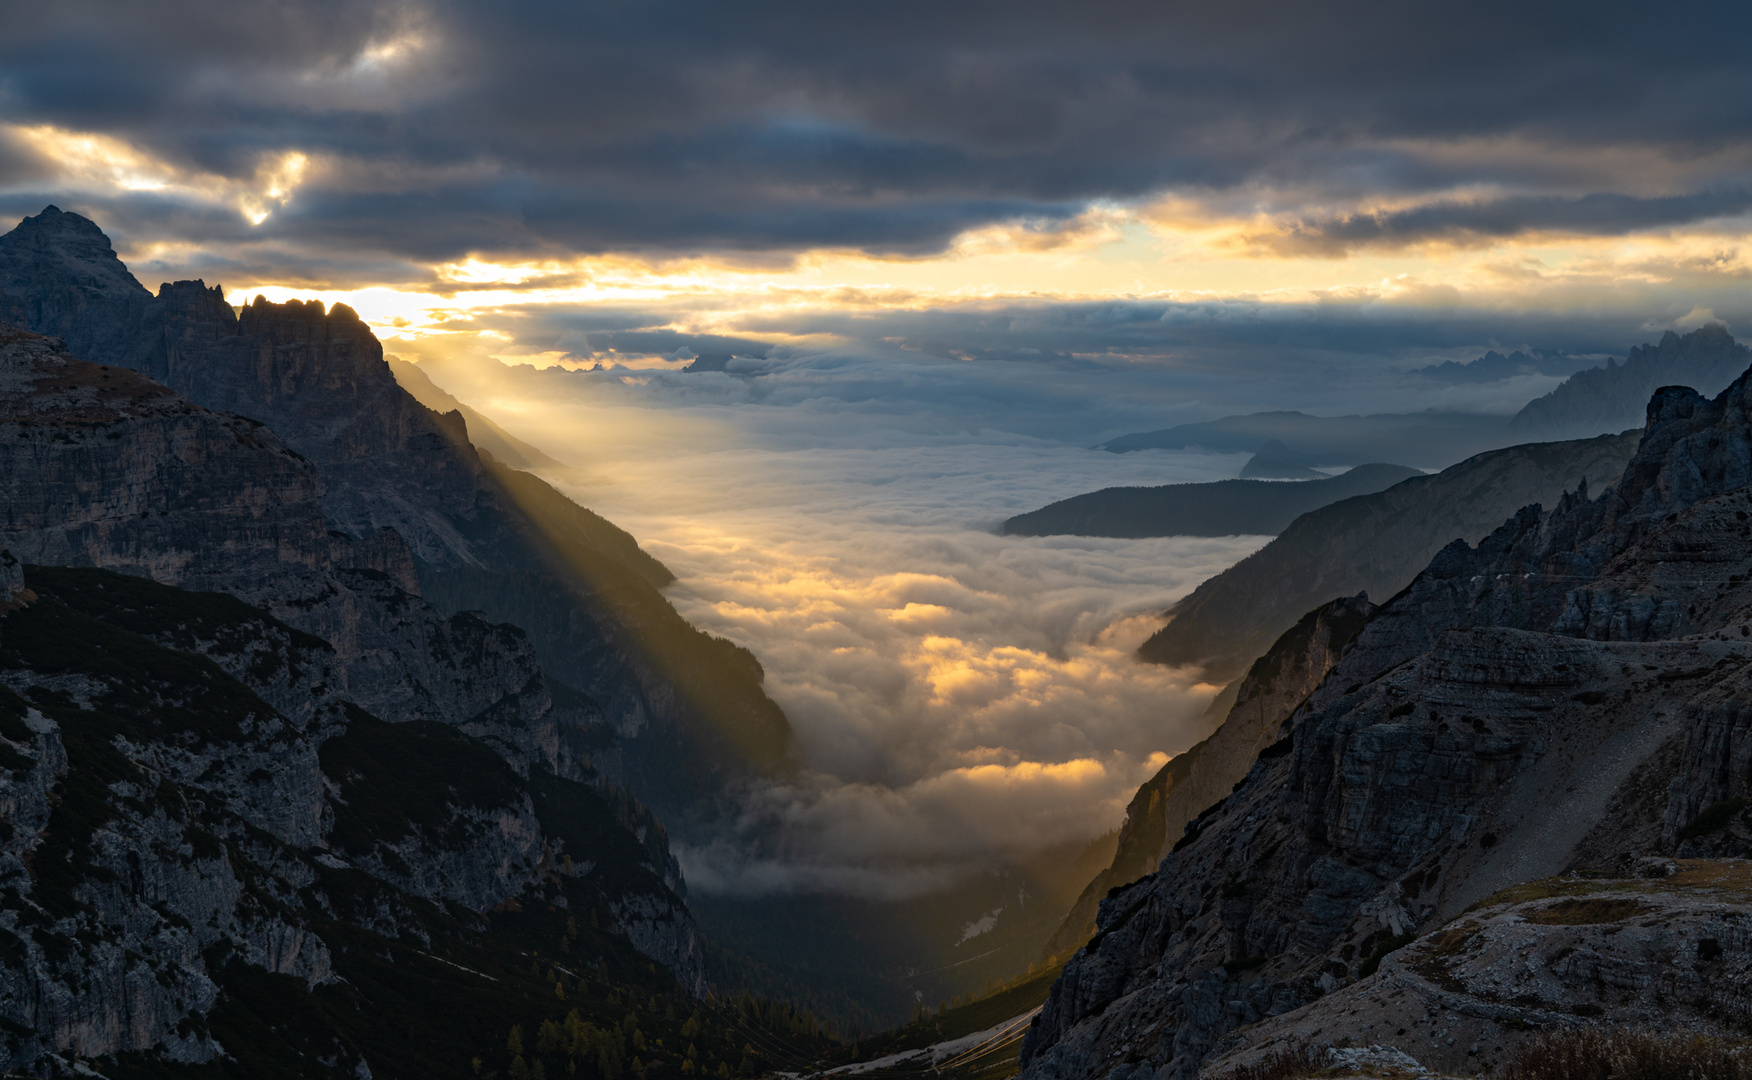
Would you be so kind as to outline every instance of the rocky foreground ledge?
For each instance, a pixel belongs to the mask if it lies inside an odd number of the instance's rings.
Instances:
[[[1570,1027],[1645,1028],[1739,1037],[1752,991],[1752,862],[1647,859],[1638,868],[1657,877],[1618,879],[1571,877],[1543,880],[1507,889],[1381,960],[1377,973],[1310,1004],[1237,1031],[1200,1072],[1201,1077],[1224,1078],[1290,1049],[1328,1045],[1390,1048],[1430,1072],[1476,1075],[1496,1070],[1543,1032]]]

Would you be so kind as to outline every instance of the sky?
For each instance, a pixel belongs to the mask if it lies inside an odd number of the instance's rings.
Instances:
[[[1006,541],[992,530],[1004,516],[1098,486],[1233,476],[1240,464],[1217,455],[1105,455],[1088,448],[1117,434],[1269,408],[1326,414],[1451,409],[1508,415],[1558,381],[1542,374],[1483,384],[1435,384],[1416,369],[1512,347],[1563,351],[1586,363],[1715,319],[1742,333],[1752,316],[1752,9],[1727,3],[1005,3],[553,2],[0,2],[0,222],[56,205],[96,219],[144,284],[200,277],[239,304],[256,295],[350,303],[399,357],[567,463],[553,480],[630,529],[681,576],[671,597],[689,617],[756,650],[809,755],[805,777],[750,802],[749,827],[781,821],[790,846],[755,858],[706,845],[687,850],[690,878],[725,891],[810,887],[869,891],[1111,827],[1138,780],[1197,734],[1208,688],[1194,674],[1137,666],[1128,651],[1169,602],[1264,540]],[[697,358],[724,371],[682,373]]]

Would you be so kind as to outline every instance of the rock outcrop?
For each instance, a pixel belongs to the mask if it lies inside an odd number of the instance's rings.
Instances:
[[[1090,882],[1049,942],[1045,954],[1052,957],[1080,945],[1094,935],[1098,901],[1115,889],[1152,873],[1193,821],[1224,798],[1247,773],[1262,752],[1279,741],[1284,723],[1318,686],[1376,609],[1365,594],[1336,600],[1310,612],[1253,665],[1239,684],[1236,699],[1217,731],[1173,759],[1140,788],[1128,807],[1112,865]]]
[[[1379,976],[1346,987],[1299,1009],[1263,1021],[1245,1034],[1243,1047],[1210,1060],[1200,1075],[1219,1078],[1280,1051],[1348,1039],[1361,1044],[1385,1042],[1425,1067],[1468,1076],[1503,1065],[1541,1032],[1578,1024],[1741,1037],[1744,1029],[1736,1021],[1752,1004],[1752,940],[1743,927],[1752,914],[1752,863],[1660,860],[1652,868],[1657,877],[1619,879],[1567,878],[1528,883],[1488,898],[1471,911],[1380,960]]]
[[[1688,388],[1664,388],[1649,402],[1644,437],[1617,481],[1597,499],[1578,489],[1548,513],[1530,506],[1474,547],[1459,541],[1444,549],[1409,587],[1380,608],[1231,794],[1190,826],[1154,874],[1102,902],[1095,939],[1067,966],[1023,1049],[1024,1076],[1195,1075],[1211,1056],[1251,1044],[1238,1030],[1350,989],[1368,990],[1383,957],[1504,888],[1570,871],[1627,875],[1641,858],[1699,848],[1742,855],[1732,821],[1752,785],[1745,748],[1752,728],[1752,580],[1744,570],[1752,547],[1752,388],[1744,376],[1711,402]]]

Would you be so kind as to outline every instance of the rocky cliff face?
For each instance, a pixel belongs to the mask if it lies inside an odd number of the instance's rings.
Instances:
[[[392,719],[427,719],[459,725],[504,747],[525,771],[535,761],[569,775],[580,775],[582,727],[604,722],[599,710],[556,710],[526,634],[464,612],[447,617],[402,587],[411,581],[411,559],[393,530],[358,541],[328,533],[317,498],[319,483],[309,464],[258,423],[200,408],[134,371],[79,362],[58,353],[53,340],[9,330],[0,347],[0,538],[22,562],[99,566],[191,588],[223,590],[265,607],[289,624],[325,640],[335,649],[337,688],[360,706]]]
[[[1217,731],[1170,761],[1142,787],[1129,805],[1112,865],[1089,883],[1046,947],[1049,957],[1077,947],[1094,935],[1099,901],[1111,891],[1152,873],[1194,820],[1229,794],[1265,749],[1279,741],[1284,722],[1317,687],[1376,610],[1365,594],[1336,600],[1310,612],[1251,667],[1238,685],[1236,699]]]
[[[1405,587],[1445,545],[1458,537],[1476,543],[1522,507],[1532,503],[1551,504],[1582,480],[1617,477],[1636,448],[1639,432],[1564,443],[1533,444],[1482,453],[1432,476],[1409,479],[1376,494],[1351,498],[1302,515],[1266,547],[1198,587],[1168,612],[1170,623],[1140,647],[1139,658],[1156,663],[1202,665],[1211,680],[1226,681],[1239,676],[1306,612],[1334,597],[1366,592],[1375,598],[1391,597]]]
[[[540,480],[480,457],[469,443],[462,415],[433,413],[398,386],[370,330],[345,305],[252,302],[235,315],[219,290],[194,281],[166,284],[154,297],[133,281],[93,222],[50,208],[0,239],[0,288],[24,307],[31,328],[64,336],[79,358],[147,374],[196,405],[257,420],[312,466],[323,519],[344,539],[367,540],[389,527],[407,543],[426,600],[446,613],[479,610],[529,630],[541,665],[597,702],[622,737],[627,777],[661,812],[684,820],[723,807],[735,784],[789,764],[789,726],[760,688],[760,666],[747,651],[691,628],[657,592],[672,576],[622,531],[569,501]]]
[[[72,360],[51,340],[11,330],[0,346],[0,581],[8,599],[0,625],[0,929],[0,1003],[8,1068],[48,1069],[48,1062],[141,1053],[158,1060],[196,1063],[230,1052],[209,1026],[242,1000],[260,1009],[265,975],[292,977],[312,993],[337,986],[338,949],[384,950],[412,934],[427,952],[487,948],[518,956],[492,915],[534,904],[592,927],[566,931],[583,961],[643,971],[639,952],[664,964],[686,992],[703,992],[701,947],[659,827],[632,801],[587,785],[607,725],[588,696],[549,685],[524,632],[468,613],[446,616],[413,593],[412,560],[394,533],[334,537],[324,524],[313,467],[260,424],[193,405],[136,372]],[[345,1073],[367,1056],[332,1020],[313,1020],[310,1053]]]
[[[1649,403],[1644,437],[1616,484],[1597,499],[1573,492],[1548,513],[1529,507],[1473,548],[1461,541],[1445,549],[1413,584],[1379,610],[1230,796],[1191,826],[1155,874],[1103,901],[1097,937],[1071,962],[1030,1034],[1024,1053],[1025,1076],[1194,1075],[1213,1053],[1249,1044],[1237,1030],[1348,988],[1368,989],[1383,956],[1500,889],[1570,870],[1625,874],[1638,858],[1697,844],[1743,853],[1732,823],[1751,780],[1743,764],[1752,649],[1752,586],[1742,568],[1752,551],[1752,389],[1743,377],[1712,402],[1685,388],[1666,388]]]
[[[1578,438],[1623,429],[1639,420],[1649,396],[1661,385],[1687,385],[1706,395],[1714,395],[1736,378],[1752,361],[1752,350],[1736,342],[1720,324],[1710,324],[1683,335],[1668,331],[1659,343],[1632,348],[1622,364],[1611,360],[1602,368],[1579,371],[1550,393],[1529,403],[1511,420],[1511,432],[1528,439]]]

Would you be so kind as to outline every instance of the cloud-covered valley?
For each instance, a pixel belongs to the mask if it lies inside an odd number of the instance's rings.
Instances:
[[[551,387],[545,398],[500,390],[477,403],[575,468],[548,473],[568,494],[629,529],[679,576],[670,597],[690,621],[752,648],[767,671],[767,689],[791,718],[807,768],[795,783],[752,793],[740,830],[680,850],[691,885],[707,892],[822,890],[891,897],[950,883],[967,872],[1092,837],[1117,824],[1137,784],[1207,731],[1202,716],[1214,691],[1192,673],[1140,664],[1130,654],[1174,599],[1264,542],[1265,537],[1121,539],[1001,537],[994,529],[1005,517],[1069,493],[1107,485],[1205,480],[1235,475],[1243,454],[1107,454],[1078,444],[959,424],[964,409],[954,394],[909,394],[904,424],[883,409],[860,410],[817,387],[813,397],[788,405],[738,403],[732,378],[660,372],[632,384],[600,373],[529,372],[504,384]],[[728,400],[702,402],[714,385]]]

